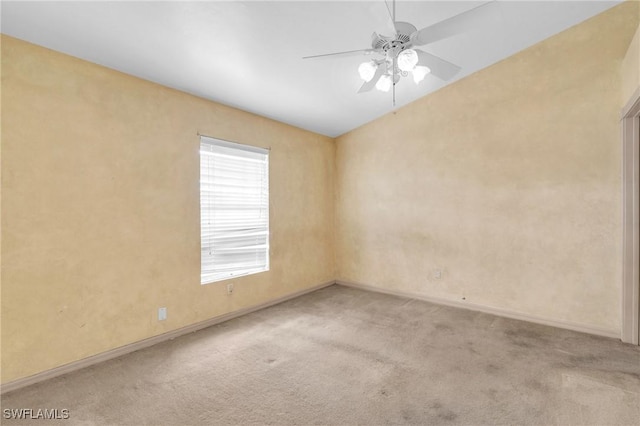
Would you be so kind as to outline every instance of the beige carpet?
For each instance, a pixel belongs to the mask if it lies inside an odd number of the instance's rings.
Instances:
[[[57,421],[61,424],[193,425],[198,424],[242,425],[257,424],[338,425],[412,424],[593,425],[640,424],[640,349],[619,341],[407,299],[333,286],[299,298],[93,367],[4,395],[2,408],[46,408],[69,409],[70,419]],[[23,424],[27,422],[3,420],[3,424]],[[51,422],[39,420],[30,424],[44,425]]]

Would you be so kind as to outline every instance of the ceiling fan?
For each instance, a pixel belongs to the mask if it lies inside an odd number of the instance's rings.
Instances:
[[[401,77],[406,77],[411,73],[416,84],[420,83],[429,73],[445,81],[455,76],[462,68],[439,57],[416,48],[456,35],[468,30],[471,25],[484,19],[495,12],[490,5],[496,4],[494,0],[482,4],[469,10],[419,30],[413,25],[407,22],[396,21],[396,2],[393,0],[390,8],[388,1],[384,0],[389,17],[389,32],[394,35],[386,36],[373,32],[371,48],[303,57],[303,59],[321,58],[334,56],[377,55],[372,59],[359,65],[358,72],[365,83],[359,88],[358,93],[368,92],[374,88],[386,92],[393,88],[393,103],[395,107],[395,85],[400,81]]]

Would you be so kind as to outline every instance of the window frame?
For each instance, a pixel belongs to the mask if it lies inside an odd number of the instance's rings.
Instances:
[[[200,284],[204,285],[269,271],[270,267],[270,155],[270,149],[238,143],[199,134],[199,204],[200,226]],[[215,208],[210,208],[207,212],[203,200],[209,196],[208,203],[215,203],[216,193],[212,190],[204,191],[203,179],[210,178],[209,185],[213,185],[211,181],[214,177],[214,165],[210,164],[205,175],[203,165],[203,155],[217,156],[220,158],[228,156],[239,162],[264,162],[262,170],[258,171],[253,177],[253,181],[249,191],[259,191],[259,201],[254,210],[258,213],[258,222],[265,222],[263,226],[255,227],[254,243],[258,246],[264,246],[255,248],[256,255],[260,255],[255,266],[225,272],[205,272],[205,265],[210,267],[213,263],[213,239],[220,238],[221,230],[216,238],[213,233],[205,235],[203,218],[206,212],[209,217],[216,215]],[[205,251],[210,248],[211,257],[206,265]],[[233,240],[234,236],[225,235],[222,230],[223,239]],[[225,210],[234,211],[233,207],[218,210],[219,214]],[[207,154],[203,154],[204,146],[211,150]],[[251,229],[252,224],[248,223],[243,230]],[[252,253],[249,245],[245,249],[245,253]],[[248,237],[240,235],[234,238],[246,239]],[[229,232],[243,232],[239,228]],[[214,152],[216,148],[220,148],[222,152]],[[265,244],[255,243],[258,239]],[[241,247],[232,246],[236,249],[239,248],[243,251]],[[247,194],[247,198],[253,195]],[[213,220],[209,225],[213,226]],[[205,243],[206,238],[210,240]],[[264,220],[266,214],[266,222]]]

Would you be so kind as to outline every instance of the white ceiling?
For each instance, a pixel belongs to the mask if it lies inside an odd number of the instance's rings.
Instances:
[[[391,94],[377,91],[356,94],[361,84],[357,69],[364,57],[340,57],[302,60],[302,56],[369,48],[373,31],[387,33],[388,13],[383,0],[373,1],[283,1],[230,1],[63,2],[1,1],[1,31],[6,34],[208,99],[332,137],[340,135],[393,110]],[[449,83],[490,65],[607,9],[620,2],[608,1],[498,1],[495,14],[459,35],[422,48],[462,67],[462,71]],[[408,21],[420,29],[482,4],[470,1],[397,1],[397,21]],[[397,85],[396,109],[442,87],[447,83],[429,75],[418,87],[409,76]]]

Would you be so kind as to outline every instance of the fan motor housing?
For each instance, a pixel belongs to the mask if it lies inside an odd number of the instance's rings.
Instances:
[[[405,22],[395,22],[396,33],[395,37],[386,37],[375,33],[372,42],[372,49],[381,50],[386,53],[387,51],[392,50],[402,51],[410,44],[411,40],[410,36],[417,31],[416,27],[409,23]]]

